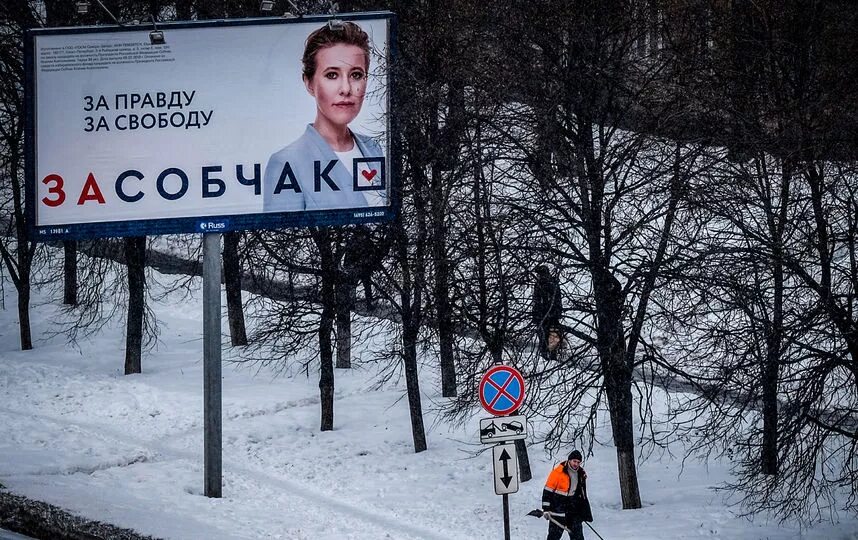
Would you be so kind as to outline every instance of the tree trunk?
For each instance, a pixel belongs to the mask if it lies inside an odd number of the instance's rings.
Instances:
[[[145,263],[146,237],[130,237],[124,239],[125,254],[128,279],[128,305],[126,337],[125,374],[137,374],[142,372],[142,344],[143,330],[145,279]]]
[[[529,461],[529,458],[525,441],[521,439],[518,439],[514,441],[519,467],[519,478],[520,482],[526,482],[532,479],[532,473]]]
[[[321,283],[321,299],[322,308],[319,327],[320,377],[319,381],[321,405],[321,431],[328,431],[333,430],[334,415],[334,368],[332,335],[336,306],[336,296],[335,285],[338,272],[333,252],[331,233],[329,229],[318,229],[313,232],[313,238],[320,255]]]
[[[335,289],[336,297],[336,367],[343,369],[351,368],[351,344],[352,340],[351,323],[351,314],[354,303],[355,285],[354,281],[349,277],[342,277],[338,282]]]
[[[397,260],[402,273],[402,283],[400,291],[402,342],[402,352],[406,382],[412,432],[415,454],[427,450],[427,444],[422,415],[422,406],[419,385],[419,379],[417,359],[417,345],[422,317],[422,300],[425,283],[424,269],[426,232],[424,208],[421,198],[415,196],[415,205],[417,209],[417,221],[414,257],[409,257],[409,238],[402,221],[397,223],[396,240]]]
[[[325,294],[333,296],[331,292],[325,290],[333,287],[323,282],[322,288],[323,302],[322,313],[319,327],[320,365],[320,377],[319,381],[321,405],[321,431],[328,431],[333,430],[334,414],[334,375],[332,341],[331,336],[333,325],[333,310],[324,300]]]
[[[30,242],[26,227],[24,205],[23,187],[20,181],[21,177],[19,173],[19,147],[15,144],[8,149],[9,157],[8,164],[12,195],[14,221],[17,244],[14,252],[14,256],[5,249],[2,250],[4,261],[18,292],[18,302],[19,330],[22,350],[29,350],[33,349],[29,310],[29,305],[31,293],[31,276],[33,256],[35,249],[35,244]]]
[[[410,324],[403,324],[403,337],[405,372],[408,399],[415,454],[427,450],[427,443],[423,421],[417,362],[417,339],[418,329],[412,328]]]
[[[363,286],[364,294],[365,308],[370,311],[372,311],[375,309],[374,304],[374,300],[372,288],[372,277],[371,272],[366,272],[361,276],[360,280]]]
[[[30,350],[33,348],[32,341],[31,328],[29,314],[30,290],[30,284],[29,279],[22,280],[18,290],[18,310],[21,350]]]
[[[636,469],[634,447],[633,439],[631,437],[631,426],[629,426],[627,443],[618,444],[616,449],[618,462],[618,471],[623,505],[623,509],[641,509],[641,504]],[[617,429],[614,429],[615,435],[615,441],[617,436]],[[632,410],[629,406],[629,412]]]
[[[226,289],[227,308],[231,340],[232,346],[247,346],[247,339],[241,292],[241,284],[240,265],[238,251],[240,232],[229,232],[224,234],[223,263],[224,281]]]
[[[617,455],[618,471],[623,509],[641,509],[641,503],[635,461],[633,419],[633,399],[631,390],[632,368],[626,357],[625,338],[621,321],[623,304],[622,286],[607,270],[598,269],[594,274],[594,292],[596,296],[597,322],[597,341],[611,421],[612,432]]]
[[[763,432],[761,454],[761,470],[763,474],[774,475],[778,474],[778,405],[777,401],[778,375],[779,347],[771,343],[775,339],[770,339],[762,376],[762,394]]]
[[[453,342],[455,334],[452,323],[452,315],[449,297],[449,275],[443,224],[435,224],[436,233],[433,242],[433,253],[435,273],[435,290],[436,320],[439,336],[441,380],[443,397],[457,397],[457,382],[454,358],[454,347]]]
[[[788,159],[783,161],[783,170],[780,188],[780,209],[775,222],[775,213],[769,209],[767,218],[769,233],[773,240],[772,266],[774,290],[771,325],[766,337],[766,355],[761,373],[763,429],[761,456],[761,473],[775,476],[779,472],[778,457],[778,400],[779,370],[784,329],[784,301],[785,283],[783,253],[784,228],[788,218],[789,198],[792,173],[792,161]]]
[[[617,455],[618,472],[623,509],[638,509],[641,503],[635,461],[633,419],[633,400],[631,390],[633,359],[627,357],[625,332],[623,327],[625,295],[622,285],[612,273],[609,264],[611,256],[610,242],[611,229],[605,209],[605,180],[600,161],[596,156],[593,134],[594,122],[589,117],[590,111],[580,107],[577,111],[576,169],[579,196],[582,203],[581,214],[588,247],[588,264],[592,282],[592,293],[595,306],[596,346],[600,361],[604,389],[607,396],[613,437]]]
[[[454,356],[454,330],[452,326],[452,312],[449,296],[449,262],[447,257],[446,238],[446,228],[444,222],[446,211],[443,194],[442,174],[437,164],[433,168],[433,187],[431,192],[432,208],[432,254],[434,273],[434,299],[436,322],[439,339],[439,349],[442,391],[442,397],[455,397],[457,393],[457,386]]]
[[[606,391],[610,413],[612,430],[617,456],[618,471],[623,509],[636,509],[641,508],[641,503],[636,470],[633,427],[633,404],[630,381],[626,385],[622,381],[623,377],[615,377],[619,379],[607,385]]]
[[[432,99],[430,104],[432,115],[429,126],[429,142],[436,152],[430,162],[430,189],[428,193],[428,214],[431,230],[431,251],[432,265],[434,272],[433,303],[435,310],[435,324],[438,331],[442,393],[443,397],[455,397],[457,393],[454,353],[454,330],[452,326],[452,313],[449,296],[449,265],[446,242],[447,238],[445,220],[448,210],[446,196],[448,175],[443,174],[444,162],[453,160],[457,152],[455,141],[458,114],[454,104],[454,91],[451,87],[448,122],[441,130],[439,110],[443,105],[436,99]],[[430,61],[430,65],[439,59],[434,57]]]
[[[77,305],[77,242],[73,240],[63,241],[64,255],[64,287],[63,304],[72,306]]]

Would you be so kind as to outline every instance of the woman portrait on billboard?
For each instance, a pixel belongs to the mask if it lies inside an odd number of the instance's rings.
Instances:
[[[263,207],[266,212],[311,210],[379,206],[386,205],[386,182],[384,154],[380,145],[370,137],[352,131],[348,125],[360,114],[366,92],[370,57],[369,36],[354,22],[331,21],[308,36],[302,59],[302,78],[307,91],[316,101],[316,117],[297,140],[271,155],[265,170],[263,185]]]

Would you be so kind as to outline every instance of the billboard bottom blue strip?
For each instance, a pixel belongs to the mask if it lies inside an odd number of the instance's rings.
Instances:
[[[41,241],[72,239],[81,240],[93,238],[141,236],[169,234],[198,233],[322,226],[335,226],[387,222],[394,219],[395,211],[390,208],[354,208],[356,209],[315,211],[296,213],[279,213],[185,218],[174,218],[117,222],[55,225],[31,228],[31,241]]]

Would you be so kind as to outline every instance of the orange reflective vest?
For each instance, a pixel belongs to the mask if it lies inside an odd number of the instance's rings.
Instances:
[[[586,487],[585,482],[586,474],[580,466],[577,472],[577,485],[570,494],[571,481],[570,474],[576,474],[574,470],[566,468],[564,463],[560,463],[553,469],[549,475],[544,488],[542,498],[542,510],[551,513],[560,518],[565,518],[574,505],[574,499],[586,500]],[[569,518],[577,518],[577,516],[570,515]]]

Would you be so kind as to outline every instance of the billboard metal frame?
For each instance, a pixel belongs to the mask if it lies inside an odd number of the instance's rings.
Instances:
[[[150,219],[40,226],[36,225],[37,180],[36,175],[36,108],[35,41],[38,36],[106,33],[137,32],[152,30],[151,24],[39,28],[26,30],[24,34],[25,106],[24,160],[25,170],[25,213],[28,232],[32,241],[140,236],[161,234],[225,232],[245,230],[374,223],[392,221],[398,214],[401,202],[398,146],[395,135],[399,132],[397,118],[390,106],[396,80],[391,75],[397,63],[397,19],[391,11],[325,15],[310,15],[298,17],[274,17],[193,21],[159,22],[158,29],[164,31],[169,40],[169,30],[184,29],[304,23],[323,23],[333,19],[348,21],[387,19],[388,30],[387,116],[387,150],[389,169],[389,191],[390,205],[382,207],[218,215],[210,216]]]

